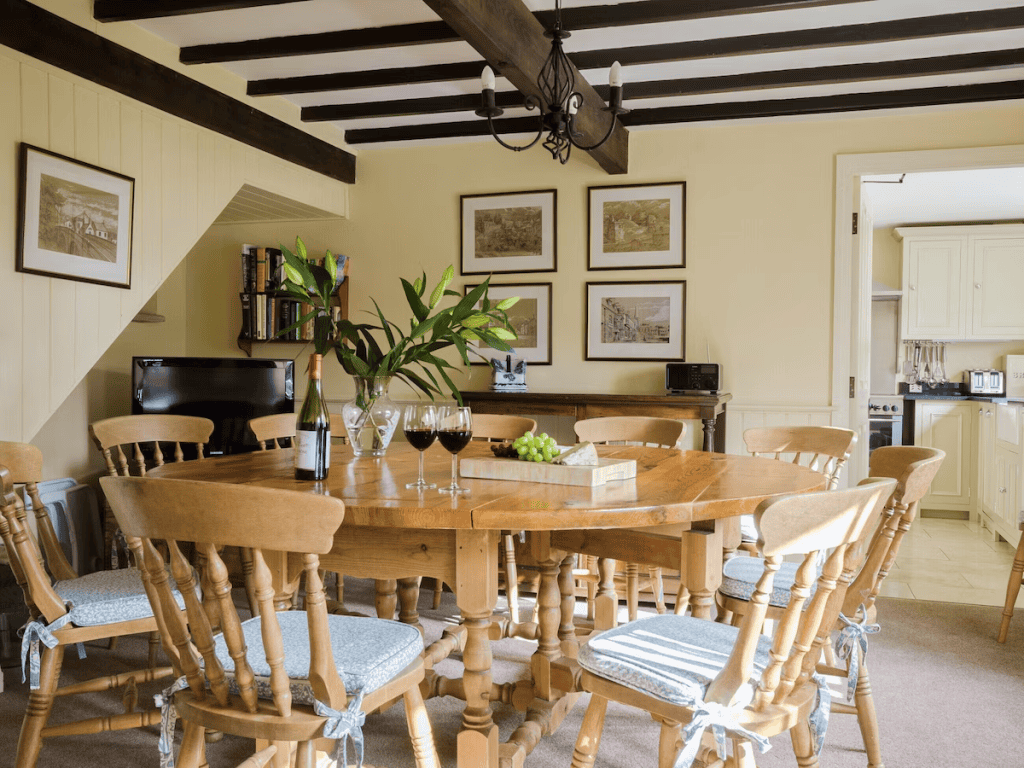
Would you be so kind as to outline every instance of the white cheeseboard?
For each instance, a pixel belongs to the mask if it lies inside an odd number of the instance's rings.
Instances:
[[[461,476],[469,478],[508,480],[580,486],[594,486],[603,485],[610,481],[630,479],[636,477],[637,472],[636,461],[607,458],[600,458],[598,465],[580,466],[569,466],[507,458],[490,457],[486,458],[464,458],[459,463]]]

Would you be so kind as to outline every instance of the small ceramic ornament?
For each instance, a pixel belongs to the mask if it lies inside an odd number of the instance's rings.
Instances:
[[[495,359],[489,360],[492,367],[492,391],[505,392],[527,392],[527,387],[525,379],[526,369],[526,360],[507,355],[505,360]]]

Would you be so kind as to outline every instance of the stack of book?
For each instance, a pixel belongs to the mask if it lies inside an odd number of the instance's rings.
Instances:
[[[311,305],[293,300],[279,292],[284,280],[284,258],[280,249],[245,244],[241,250],[241,294],[242,321],[241,338],[255,341],[276,339],[287,341],[312,340],[314,335],[312,318],[296,328],[284,331],[313,310]],[[338,283],[343,282],[348,272],[348,258],[338,255]]]

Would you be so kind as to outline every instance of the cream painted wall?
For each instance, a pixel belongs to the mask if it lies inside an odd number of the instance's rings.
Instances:
[[[186,353],[235,356],[238,325],[238,249],[242,242],[288,243],[300,232],[313,251],[330,247],[353,257],[350,300],[354,312],[371,307],[369,296],[377,298],[387,316],[404,323],[406,309],[398,278],[426,270],[432,280],[459,257],[459,195],[554,188],[558,191],[558,272],[494,278],[501,282],[553,282],[555,308],[554,365],[531,367],[527,380],[534,391],[661,392],[664,364],[587,362],[583,360],[584,284],[589,280],[685,279],[687,283],[687,358],[703,361],[706,341],[713,359],[723,364],[726,387],[733,393],[730,450],[740,450],[738,436],[745,424],[829,423],[834,172],[836,154],[1010,144],[1024,134],[1024,107],[1006,106],[775,124],[698,125],[669,130],[632,132],[630,175],[610,178],[585,156],[575,156],[566,167],[554,162],[539,148],[517,155],[490,143],[363,150],[348,221],[216,227],[203,236],[186,261]],[[687,269],[609,272],[586,272],[587,187],[678,180],[687,181]],[[348,398],[351,383],[333,366],[327,370],[329,399]],[[135,328],[116,366],[132,355],[151,352]],[[259,355],[305,357],[300,346],[261,347]],[[485,388],[488,381],[486,368],[474,368],[465,388]],[[457,287],[476,279],[456,277]],[[408,396],[397,386],[395,397]]]
[[[892,228],[879,228],[873,230],[872,249],[872,277],[874,282],[893,290],[901,290],[901,262],[902,244],[894,238]]]

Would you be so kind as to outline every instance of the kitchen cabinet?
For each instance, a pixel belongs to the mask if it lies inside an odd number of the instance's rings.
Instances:
[[[1024,500],[1024,449],[1024,406],[1013,403],[986,404],[979,410],[977,429],[979,443],[978,462],[978,474],[981,490],[980,520],[983,526],[1016,547],[1020,535],[1019,516]]]
[[[1019,298],[1024,292],[1024,225],[972,225],[968,226],[905,227],[895,229],[895,236],[903,242],[903,293],[901,330],[904,339],[953,340],[1011,340],[1024,338],[1024,304]]]
[[[914,444],[943,450],[946,456],[927,494],[920,504],[923,509],[969,511],[972,505],[971,480],[976,464],[973,459],[973,449],[976,402],[940,400],[919,400],[915,403],[914,430]]]
[[[977,411],[978,455],[978,473],[980,493],[981,512],[990,515],[995,514],[996,501],[995,496],[995,444],[994,417],[995,405],[991,403],[981,404]]]

